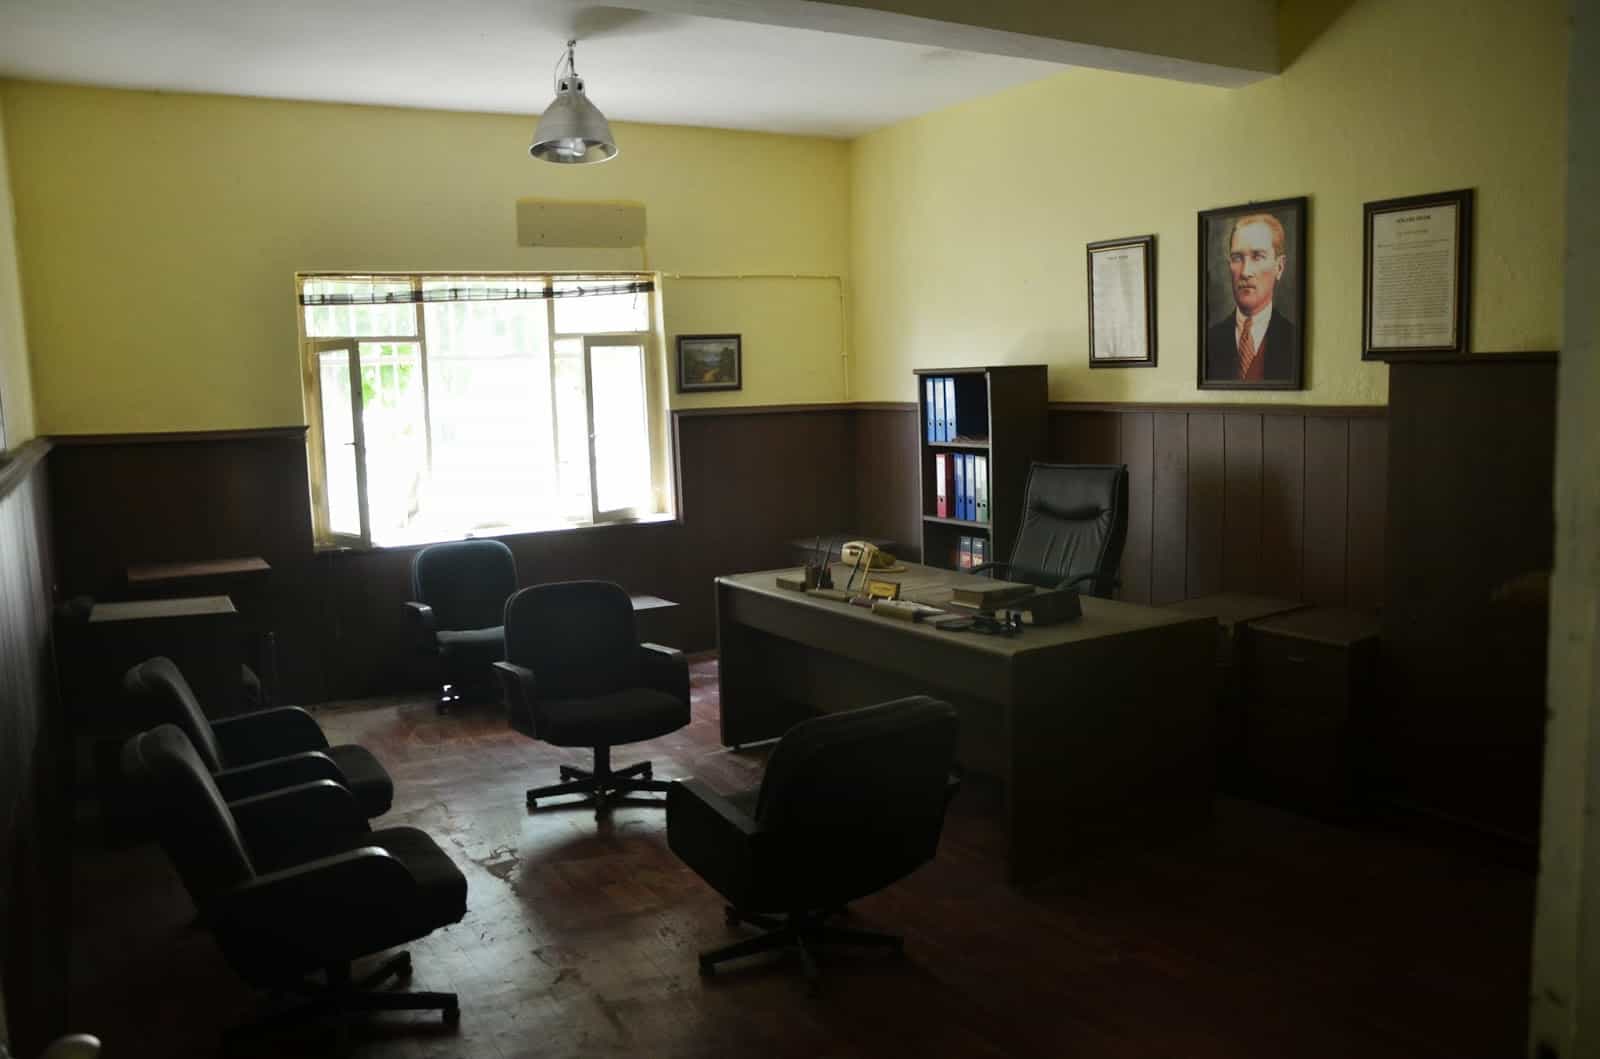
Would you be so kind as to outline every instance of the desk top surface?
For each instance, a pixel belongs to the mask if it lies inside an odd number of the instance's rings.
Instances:
[[[798,567],[723,576],[716,579],[718,584],[783,601],[802,610],[836,615],[840,620],[866,622],[873,626],[899,629],[906,635],[935,639],[955,648],[1013,657],[1096,639],[1185,624],[1197,624],[1214,628],[1214,619],[1165,608],[1156,608],[1082,595],[1082,617],[1046,627],[1026,627],[1014,636],[987,635],[968,631],[943,631],[923,623],[872,614],[867,608],[777,587],[776,578],[779,574],[800,575]],[[989,578],[907,562],[905,572],[875,577],[900,582],[902,598],[930,605],[955,614],[972,614],[970,609],[950,605],[953,589],[963,585],[982,586],[994,583]],[[849,578],[849,566],[833,564],[834,583],[841,587]]]
[[[224,596],[206,596],[105,603],[95,603],[87,620],[92,624],[123,621],[201,617],[236,614],[231,598]]]
[[[241,557],[129,565],[126,575],[129,583],[148,583],[207,577],[237,576],[268,572],[272,567],[259,556]]]

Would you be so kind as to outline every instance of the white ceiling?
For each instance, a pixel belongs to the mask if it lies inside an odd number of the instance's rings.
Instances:
[[[578,37],[577,64],[592,99],[610,119],[846,137],[1069,68],[1056,63],[771,25],[601,6],[577,0],[67,0],[0,0],[0,76],[134,88],[521,114],[537,114],[552,97],[552,71],[567,36]]]

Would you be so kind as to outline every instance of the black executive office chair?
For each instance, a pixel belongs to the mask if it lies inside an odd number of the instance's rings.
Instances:
[[[226,798],[237,799],[315,780],[329,779],[350,790],[363,813],[370,818],[385,813],[392,803],[393,783],[385,769],[369,751],[358,745],[332,746],[312,715],[297,707],[277,707],[214,720],[208,719],[179,668],[166,657],[156,657],[131,667],[124,675],[123,688],[144,721],[177,725],[185,733]]]
[[[654,780],[648,760],[612,772],[610,747],[655,738],[686,726],[691,720],[687,663],[680,651],[638,641],[632,600],[620,586],[604,581],[572,581],[533,586],[517,592],[505,605],[507,661],[498,663],[512,727],[529,737],[559,746],[595,748],[593,771],[562,765],[559,771],[563,782],[527,791],[527,806],[535,807],[539,798],[567,794],[585,794],[600,816],[610,804],[665,804],[626,797],[631,792],[669,790],[669,782]]]
[[[440,1010],[447,1025],[460,1019],[455,993],[381,991],[376,988],[390,978],[410,975],[409,954],[392,954],[363,979],[352,979],[351,963],[462,920],[466,909],[466,880],[447,855],[424,832],[406,827],[371,831],[349,791],[326,779],[227,803],[187,737],[175,725],[164,725],[131,738],[123,748],[122,767],[190,896],[230,966],[251,985],[306,997],[306,1005],[231,1032],[254,1032],[296,1018],[374,1010]]]
[[[720,962],[778,948],[798,946],[808,977],[816,977],[810,946],[829,942],[900,947],[897,936],[825,926],[827,916],[851,901],[889,886],[935,856],[948,801],[957,784],[952,775],[958,727],[956,711],[949,704],[922,695],[805,720],[790,729],[775,747],[758,790],[723,797],[695,779],[674,784],[668,799],[668,838],[671,849],[727,900],[729,925],[742,921],[766,928],[767,933],[700,955],[700,971],[709,975]]]
[[[473,539],[429,545],[415,553],[411,565],[411,601],[404,604],[419,648],[439,656],[442,686],[437,710],[442,713],[462,699],[463,691],[495,686],[491,665],[505,658],[503,612],[507,600],[517,589],[517,571],[513,553],[503,542],[492,539]]]
[[[1030,467],[1020,528],[1007,563],[985,563],[972,570],[1047,588],[1072,588],[1102,598],[1109,598],[1119,583],[1117,573],[1127,532],[1128,514],[1128,473],[1125,465],[1074,465],[1033,462]]]

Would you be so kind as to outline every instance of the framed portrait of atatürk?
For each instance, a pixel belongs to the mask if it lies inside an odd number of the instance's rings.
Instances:
[[[693,392],[737,390],[742,388],[742,347],[741,336],[736,334],[677,335],[678,392]]]
[[[1467,353],[1470,310],[1473,190],[1465,189],[1364,204],[1363,306],[1363,360],[1384,360],[1397,355],[1422,354],[1453,355]]]
[[[1199,300],[1197,382],[1199,389],[1303,389],[1308,241],[1308,198],[1299,197],[1207,210],[1199,213]]]
[[[1156,366],[1155,235],[1146,235],[1088,243],[1087,250],[1089,342],[1089,364],[1090,368]]]

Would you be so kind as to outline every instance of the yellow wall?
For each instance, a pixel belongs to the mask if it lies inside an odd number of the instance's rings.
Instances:
[[[4,116],[4,107],[0,105],[0,414],[3,418],[4,429],[0,436],[0,450],[17,446],[34,435],[34,405],[27,343],[23,317],[22,295],[14,232],[14,223]]]
[[[674,273],[842,273],[848,264],[848,147],[836,141],[657,126],[617,125],[621,156],[601,167],[559,167],[527,158],[533,118],[281,102],[9,82],[0,86],[8,120],[39,429],[49,433],[161,431],[256,427],[304,422],[297,359],[293,274],[298,270],[466,270],[639,267],[639,252],[518,248],[515,201],[526,197],[641,201],[647,206],[650,266]],[[743,332],[744,390],[673,398],[675,405],[822,402],[844,398],[838,297],[813,281],[667,281],[663,295],[666,332]]]
[[[1214,89],[1093,71],[1075,71],[890,127],[852,144],[853,399],[910,400],[913,368],[978,363],[1048,363],[1054,400],[1239,401],[1240,392],[1196,391],[1197,211],[1255,200],[1310,196],[1306,390],[1248,396],[1248,400],[1376,405],[1387,401],[1387,367],[1361,363],[1362,202],[1464,187],[1477,188],[1476,265],[1471,332],[1476,351],[1557,349],[1561,335],[1562,298],[1565,23],[1561,0],[1482,0],[1467,14],[1447,0],[1358,0],[1330,18],[1340,5],[1287,0],[1282,8],[1285,54],[1296,56],[1282,76],[1240,90]],[[1088,370],[1085,243],[1152,232],[1157,235],[1159,366],[1153,369]]]

